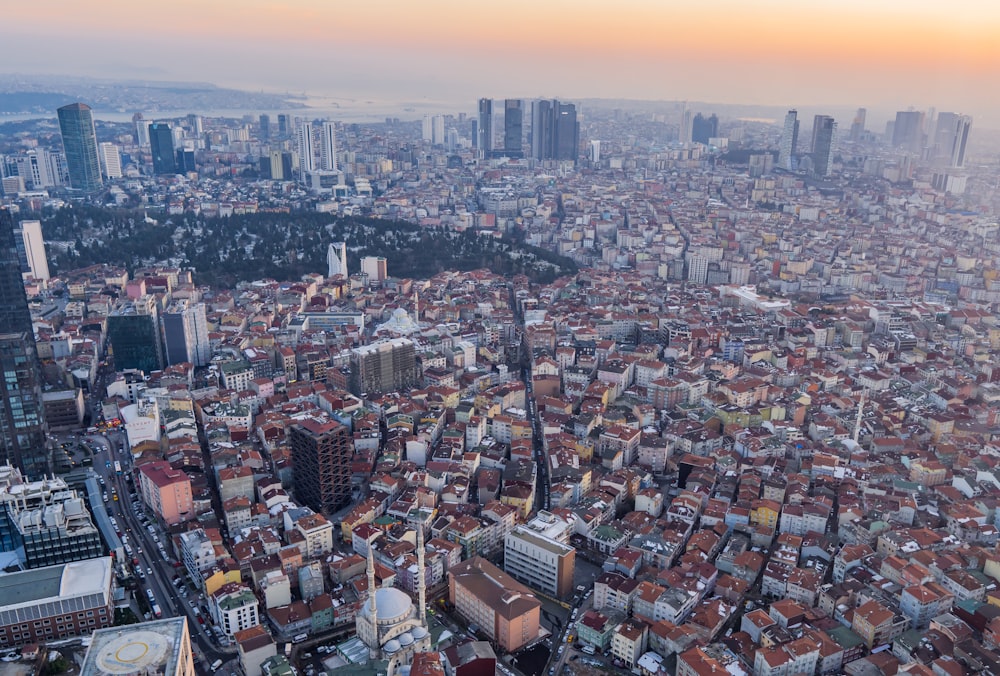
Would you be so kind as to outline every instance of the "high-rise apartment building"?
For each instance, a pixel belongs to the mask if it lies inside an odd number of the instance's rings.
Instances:
[[[445,124],[445,117],[442,115],[437,115],[432,118],[432,128],[431,141],[433,145],[443,145],[446,143]]]
[[[300,420],[289,429],[289,440],[292,452],[294,489],[296,497],[317,512],[330,514],[351,502],[351,461],[353,453],[353,441],[348,428],[322,413]]]
[[[507,157],[516,158],[523,157],[523,102],[519,99],[505,99],[504,131],[504,153]]]
[[[971,117],[951,112],[942,112],[938,116],[935,132],[933,148],[935,159],[952,167],[960,167],[964,166],[967,143],[972,121]]]
[[[785,170],[792,170],[794,166],[793,163],[795,154],[797,150],[797,145],[799,129],[799,121],[797,117],[797,111],[793,109],[788,111],[785,117],[783,127],[779,151],[778,165]]]
[[[160,336],[158,314],[155,298],[151,296],[145,296],[138,300],[121,302],[107,317],[107,331],[116,370],[137,369],[147,373],[162,369],[164,365]]]
[[[45,280],[50,278],[40,221],[34,220],[20,221],[19,227],[15,231],[15,241],[21,265],[22,276]]]
[[[410,339],[397,338],[390,340],[371,344],[352,349],[350,359],[350,383],[352,391],[356,394],[371,394],[403,390],[416,384],[418,376],[415,345]]]
[[[832,117],[825,115],[815,115],[814,120],[812,146],[813,172],[818,176],[828,176],[832,170],[833,148],[836,131],[836,122]]]
[[[118,148],[115,144],[108,142],[103,142],[99,144],[99,155],[101,167],[106,178],[110,179],[121,178],[122,176],[121,158]]]
[[[324,171],[337,171],[336,146],[336,126],[334,122],[330,121],[325,121],[322,126],[321,133],[320,162],[320,168]]]
[[[164,312],[162,318],[163,333],[166,359],[169,365],[185,362],[200,366],[206,365],[211,360],[211,347],[209,341],[206,308],[203,303],[193,303],[185,299],[173,302]]]
[[[432,142],[433,136],[433,123],[432,116],[428,115],[424,115],[422,122],[422,133],[421,137],[423,141]]]
[[[28,478],[35,479],[45,475],[50,469],[49,454],[46,445],[46,430],[41,392],[42,378],[38,361],[32,323],[22,279],[21,263],[15,242],[13,219],[8,209],[0,209],[0,328],[0,369],[6,376],[0,380],[0,460],[17,466]]]
[[[379,256],[369,256],[361,258],[361,272],[367,275],[370,283],[376,283],[384,281],[387,277],[387,262],[386,258]]]
[[[299,159],[299,182],[306,183],[308,173],[314,170],[315,166],[313,146],[313,132],[311,123],[303,122],[299,127],[297,133],[297,140]]]
[[[65,155],[72,189],[87,193],[97,192],[103,185],[101,174],[96,133],[91,108],[84,103],[74,103],[58,108],[57,112]]]
[[[896,115],[892,136],[892,146],[901,148],[915,154],[920,154],[925,144],[924,121],[924,113],[919,111],[899,111]]]
[[[495,129],[495,122],[493,108],[493,99],[484,98],[479,100],[478,105],[478,120],[476,146],[482,156],[487,157],[491,154],[494,149]]]
[[[701,113],[697,113],[694,117],[692,123],[692,142],[708,145],[711,138],[718,138],[718,117],[714,114],[709,117],[704,117]]]
[[[167,123],[155,122],[149,125],[149,135],[154,175],[172,175],[177,173],[173,131]]]

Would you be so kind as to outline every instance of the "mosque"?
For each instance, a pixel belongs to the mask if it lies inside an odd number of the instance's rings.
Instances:
[[[421,572],[418,587],[418,608],[414,608],[413,602],[405,592],[392,587],[376,589],[374,561],[371,546],[368,552],[367,570],[369,597],[356,617],[357,637],[368,647],[371,658],[388,662],[387,676],[394,676],[399,668],[411,664],[414,653],[428,651],[431,647],[431,640],[426,621],[426,584],[424,574],[424,541],[422,529],[417,528],[417,549],[418,567]]]

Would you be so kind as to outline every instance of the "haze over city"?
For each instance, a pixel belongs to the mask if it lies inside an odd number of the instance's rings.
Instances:
[[[731,0],[704,4],[631,0],[620,2],[506,2],[503,7],[443,0],[338,4],[318,0],[292,3],[222,0],[206,4],[186,0],[156,7],[115,0],[95,4],[45,0],[39,3],[8,3],[0,33],[9,54],[31,54],[33,58],[8,60],[2,68],[8,72],[211,82],[228,87],[385,101],[431,100],[447,108],[468,104],[476,95],[689,100],[788,106],[867,106],[869,110],[940,107],[962,110],[986,126],[1000,126],[1000,114],[989,78],[1000,70],[1000,4],[977,0],[960,4],[904,0],[810,3],[776,0],[748,3]]]

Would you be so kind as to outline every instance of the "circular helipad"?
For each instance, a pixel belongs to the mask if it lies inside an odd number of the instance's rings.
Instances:
[[[165,636],[155,632],[145,631],[133,631],[112,640],[102,646],[96,661],[103,673],[114,674],[129,674],[165,663],[173,649],[172,642]]]

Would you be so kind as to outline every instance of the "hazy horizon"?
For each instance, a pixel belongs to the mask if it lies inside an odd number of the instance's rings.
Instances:
[[[434,0],[417,3],[386,1],[345,7],[317,0],[287,4],[257,0],[216,0],[205,5],[189,0],[147,7],[119,0],[87,5],[59,0],[6,7],[0,33],[9,54],[31,56],[5,64],[8,73],[208,82],[223,87],[344,99],[436,103],[472,110],[478,97],[537,96],[577,99],[685,100],[812,109],[861,106],[880,111],[935,108],[973,115],[977,126],[1000,128],[1000,107],[991,82],[1000,69],[1000,3],[970,0],[957,7],[921,0],[842,1],[823,4],[768,0],[751,3],[723,0],[704,6],[649,0],[623,0],[618,3],[558,0],[539,3],[511,0],[501,6]]]

